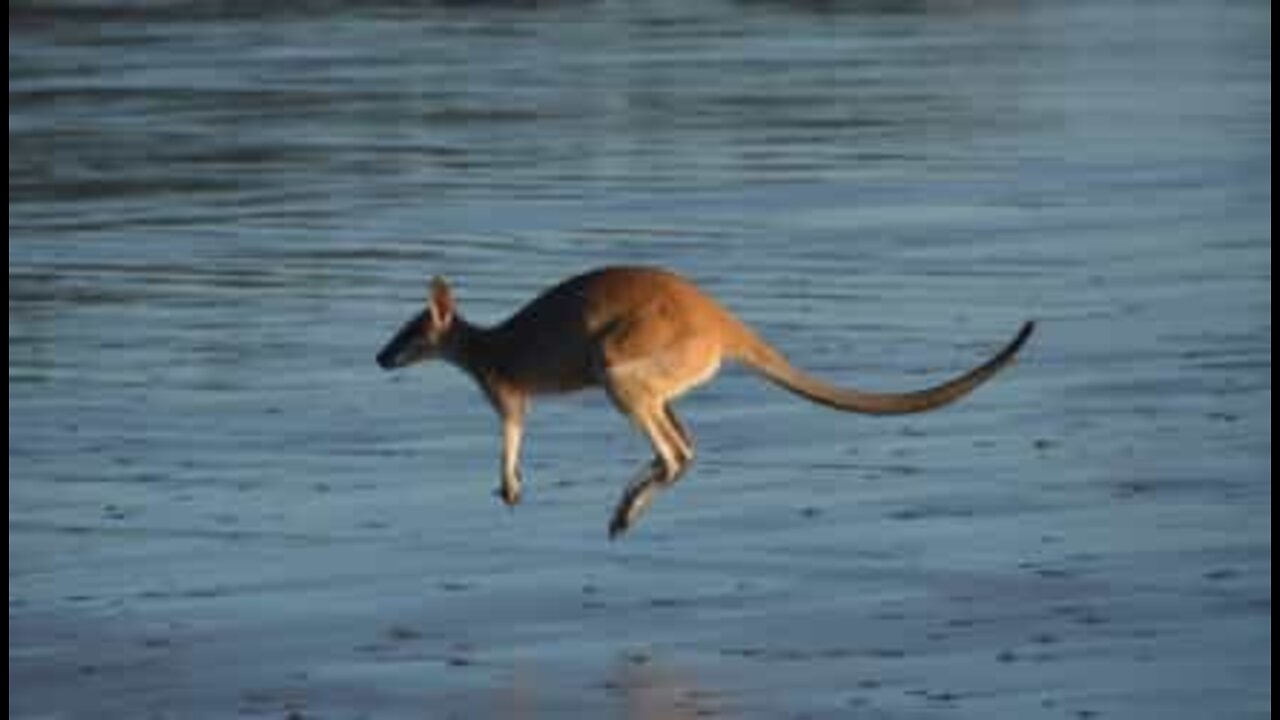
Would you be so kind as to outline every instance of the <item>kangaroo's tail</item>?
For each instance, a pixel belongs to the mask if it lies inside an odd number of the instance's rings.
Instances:
[[[1033,331],[1036,324],[1028,320],[1011,341],[988,361],[947,382],[921,390],[901,393],[874,393],[830,385],[792,366],[784,356],[744,325],[739,325],[741,331],[730,345],[730,355],[776,384],[811,401],[840,410],[871,414],[900,414],[926,411],[946,405],[966,395],[1012,361]]]

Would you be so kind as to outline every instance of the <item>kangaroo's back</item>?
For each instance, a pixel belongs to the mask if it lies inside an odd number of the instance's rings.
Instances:
[[[658,268],[618,266],[602,268],[569,278],[539,295],[494,329],[494,341],[506,351],[494,355],[501,358],[501,373],[515,382],[548,391],[577,389],[596,382],[599,342],[606,335],[621,329],[631,329],[634,351],[641,354],[655,344],[659,346],[676,338],[694,335],[718,337],[728,313],[683,277]]]
[[[669,303],[680,303],[684,313],[676,312],[673,305],[662,319],[675,320],[677,315],[693,313],[713,302],[688,281],[676,274],[656,268],[623,266],[598,269],[570,278],[547,290],[525,305],[501,326],[509,330],[579,327],[588,334],[596,333],[619,319],[655,305],[665,306]]]

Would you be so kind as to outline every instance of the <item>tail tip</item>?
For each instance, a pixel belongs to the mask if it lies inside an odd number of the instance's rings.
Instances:
[[[1028,319],[1024,322],[1018,334],[1019,340],[1024,341],[1033,333],[1037,325],[1037,321]]]
[[[1037,324],[1035,320],[1026,320],[1023,324],[1013,341],[1009,345],[1005,353],[1010,358],[1019,351],[1033,333]]]

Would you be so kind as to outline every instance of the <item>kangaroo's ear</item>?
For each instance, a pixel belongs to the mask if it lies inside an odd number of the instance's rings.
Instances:
[[[442,276],[436,276],[431,279],[428,305],[434,323],[438,326],[446,326],[452,321],[455,308],[453,296],[449,285]]]

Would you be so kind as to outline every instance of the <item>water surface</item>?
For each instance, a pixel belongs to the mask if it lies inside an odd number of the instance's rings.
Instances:
[[[1270,5],[1263,3],[440,3],[305,3],[261,13],[253,3],[11,3],[9,22],[9,608],[11,716],[530,716],[1241,717],[1270,715],[1271,300]],[[525,448],[526,502],[512,513],[497,502],[497,424],[465,377],[442,366],[384,375],[372,363],[377,346],[423,301],[429,274],[448,274],[469,319],[494,323],[546,285],[593,265],[662,264],[694,278],[809,370],[870,389],[917,387],[980,360],[1030,317],[1041,326],[1019,365],[962,404],[935,414],[888,420],[831,414],[733,371],[680,404],[700,444],[696,468],[622,543],[604,540],[608,511],[647,447],[597,393],[536,403]]]

